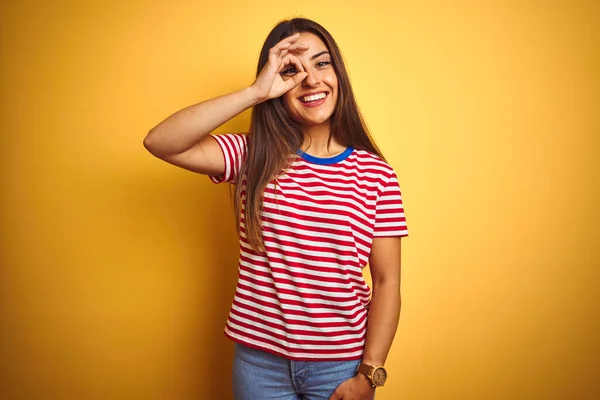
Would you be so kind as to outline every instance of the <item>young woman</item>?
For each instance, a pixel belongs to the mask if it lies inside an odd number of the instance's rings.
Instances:
[[[224,333],[236,343],[233,377],[235,399],[239,400],[292,399],[317,399],[372,400],[376,387],[384,385],[387,375],[384,364],[397,328],[400,309],[400,237],[407,235],[401,195],[396,175],[371,139],[359,113],[340,51],[332,36],[321,25],[306,19],[297,18],[279,23],[269,34],[261,51],[255,83],[247,88],[185,108],[167,118],[148,133],[143,145],[154,155],[172,164],[209,176],[215,183],[228,182],[235,185],[234,201],[239,220],[240,251],[238,285]],[[209,135],[220,125],[252,106],[252,118],[248,134]],[[362,269],[369,263],[373,282],[373,293],[363,279]]]

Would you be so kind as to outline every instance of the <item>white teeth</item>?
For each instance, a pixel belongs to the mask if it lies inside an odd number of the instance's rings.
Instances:
[[[326,97],[326,93],[320,93],[318,94],[307,96],[302,97],[301,100],[303,102],[309,102],[318,100]]]

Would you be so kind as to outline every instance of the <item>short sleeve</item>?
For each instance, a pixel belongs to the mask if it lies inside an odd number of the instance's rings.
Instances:
[[[242,134],[222,134],[220,135],[210,135],[216,140],[220,147],[224,158],[225,171],[223,175],[208,177],[215,183],[219,183],[226,182],[233,183],[237,176],[246,157],[247,151],[247,136]]]
[[[385,184],[376,204],[376,212],[373,237],[398,237],[407,236],[408,233],[404,211],[401,192],[396,174],[392,174]]]

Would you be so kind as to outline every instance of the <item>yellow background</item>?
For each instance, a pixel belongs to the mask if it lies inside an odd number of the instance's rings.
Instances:
[[[227,187],[212,185],[207,178],[162,163],[143,150],[142,140],[148,130],[171,113],[195,102],[251,84],[259,49],[270,28],[281,18],[301,15],[317,20],[331,31],[345,55],[358,101],[377,142],[400,177],[411,236],[403,244],[403,309],[400,328],[388,360],[390,381],[378,394],[378,400],[499,399],[600,399],[599,211],[600,9],[598,1],[343,1],[299,2],[267,1],[98,2],[25,0],[2,3],[0,25],[1,98],[0,399],[229,399],[232,344],[221,334],[235,285],[237,252],[234,224]],[[218,131],[247,131],[249,113],[244,113]]]

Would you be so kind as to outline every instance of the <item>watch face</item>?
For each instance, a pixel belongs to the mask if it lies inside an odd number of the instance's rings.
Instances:
[[[372,377],[373,379],[373,383],[377,386],[382,386],[385,382],[387,378],[387,373],[385,369],[380,367],[376,369],[373,373]]]

